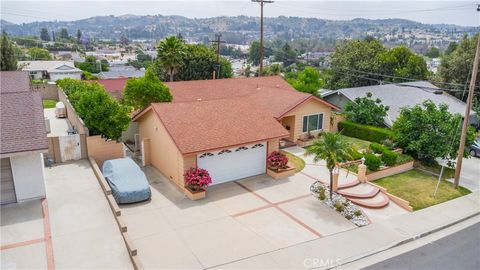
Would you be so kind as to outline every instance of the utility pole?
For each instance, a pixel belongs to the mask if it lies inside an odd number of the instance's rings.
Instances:
[[[261,10],[260,21],[260,37],[259,56],[259,61],[260,59],[259,66],[259,76],[262,76],[263,72],[263,58],[264,54],[263,37],[263,8],[265,3],[272,3],[275,1],[269,0],[252,0],[250,1],[260,3]]]
[[[217,61],[217,77],[220,78],[220,67],[221,69],[220,60],[220,45],[221,43],[225,43],[225,41],[221,40],[222,34],[215,34],[215,41],[209,41],[212,43],[216,43],[216,47]],[[215,79],[215,74],[214,77],[213,75],[214,79]]]
[[[478,73],[478,69],[480,58],[480,36],[477,40],[476,52],[472,71],[472,75],[469,87],[469,91],[466,106],[461,135],[460,142],[457,159],[455,172],[454,183],[455,188],[457,188],[459,184],[461,170],[464,153],[465,147],[466,135],[468,127],[468,122],[474,94],[474,90],[476,86],[476,80]]]

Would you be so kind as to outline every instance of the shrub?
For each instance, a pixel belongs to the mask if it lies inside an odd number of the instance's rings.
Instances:
[[[396,146],[394,141],[391,139],[386,139],[381,142],[385,147],[386,147],[391,150],[393,150],[395,147]]]
[[[352,215],[348,214],[346,216],[345,214],[345,218],[348,220],[351,220],[353,218]]]
[[[396,165],[400,165],[414,160],[412,156],[405,154],[402,154],[398,155],[396,162]]]
[[[390,150],[385,146],[378,143],[371,143],[369,147],[370,147],[371,150],[375,153],[382,154]]]
[[[361,216],[362,214],[361,210],[356,210],[352,213],[356,216]]]
[[[318,190],[318,198],[323,201],[324,199],[325,201],[326,196],[325,192],[325,188],[324,187],[320,187]]]
[[[191,189],[193,191],[197,191],[203,189],[204,189],[209,186],[212,182],[211,178],[207,170],[199,168],[190,168],[190,169],[186,171],[184,175],[185,185]]]
[[[393,166],[397,163],[397,159],[399,155],[393,151],[387,150],[388,151],[384,151],[381,157],[381,159],[385,164],[387,166]]]
[[[268,156],[267,161],[267,165],[270,169],[274,170],[285,169],[287,168],[288,160],[288,158],[283,154],[278,151],[274,151]]]
[[[342,133],[344,135],[361,139],[379,143],[387,139],[394,139],[394,133],[389,129],[359,124],[349,121],[342,121],[338,123],[338,128]]]
[[[379,168],[381,163],[381,159],[375,155],[373,154],[366,154],[365,157],[365,164],[370,171],[377,171]]]
[[[349,148],[347,150],[350,157],[349,159],[350,161],[355,160],[360,160],[363,156],[363,154],[358,151],[358,150],[353,147]]]
[[[336,202],[334,205],[334,206],[336,210],[336,211],[341,212],[344,210],[344,205],[340,202]]]

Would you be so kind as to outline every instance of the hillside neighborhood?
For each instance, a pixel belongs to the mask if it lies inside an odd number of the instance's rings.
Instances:
[[[261,17],[231,16],[192,19],[180,16],[144,15],[101,16],[66,22],[53,19],[17,24],[2,19],[0,89],[0,155],[1,159],[0,214],[0,264],[2,269],[404,269],[479,269],[480,244],[480,27],[449,24],[427,24],[401,19],[376,19],[328,20],[298,17],[263,17],[263,7],[272,4],[295,9],[291,2],[255,1],[262,10]],[[410,12],[432,12],[473,9],[480,11],[480,5],[471,4]],[[4,15],[16,11],[7,8]]]

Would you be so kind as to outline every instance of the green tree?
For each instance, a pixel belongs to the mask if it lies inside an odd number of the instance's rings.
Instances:
[[[297,54],[288,43],[285,43],[280,50],[275,51],[275,61],[278,61],[283,62],[284,67],[289,66],[297,61]]]
[[[432,47],[426,52],[426,56],[430,58],[438,58],[440,55],[440,50],[436,47]]]
[[[167,72],[170,78],[171,83],[172,82],[175,74],[182,65],[184,64],[183,59],[185,55],[185,46],[184,42],[180,39],[174,36],[170,36],[160,43],[157,49],[158,56],[157,57],[160,64]]]
[[[301,92],[309,93],[315,96],[318,96],[318,92],[320,88],[324,85],[324,80],[320,78],[320,74],[319,74],[318,70],[312,67],[306,67],[303,71],[298,73],[298,76],[287,79],[288,83],[297,90]]]
[[[314,162],[317,162],[321,160],[325,160],[327,169],[329,170],[330,178],[330,199],[332,199],[333,190],[333,171],[336,166],[341,162],[347,161],[350,157],[351,147],[345,139],[340,134],[336,133],[322,132],[320,135],[320,139],[316,140],[310,147],[306,148],[306,155],[314,155]]]
[[[40,33],[40,39],[44,41],[49,41],[51,40],[47,28],[41,28]]]
[[[384,118],[387,114],[389,107],[383,105],[381,100],[378,98],[374,100],[372,97],[372,93],[368,92],[365,97],[358,97],[353,101],[349,101],[346,105],[344,111],[346,115],[346,119],[353,122],[366,125],[369,125],[382,127],[384,124]]]
[[[259,53],[260,45],[259,41],[253,41],[250,45],[249,49],[248,60],[249,63],[252,63],[252,65],[257,66],[259,65]]]
[[[10,71],[17,70],[18,66],[17,65],[17,60],[15,50],[15,48],[13,44],[9,39],[6,33],[1,34],[0,49],[0,61],[1,71]]]
[[[125,104],[132,106],[136,109],[144,109],[152,103],[159,102],[171,102],[172,96],[170,92],[168,87],[161,82],[150,69],[147,69],[145,76],[141,78],[137,78],[129,79],[126,84],[125,89],[123,96]]]
[[[391,49],[387,51],[381,53],[377,56],[377,60],[380,64],[381,68],[381,73],[386,75],[393,76],[416,79],[419,80],[425,80],[429,74],[427,66],[425,61],[422,57],[415,54],[409,49],[404,46],[399,46]],[[404,79],[398,79],[386,77],[382,80],[393,82],[404,82]]]
[[[448,107],[445,103],[438,106],[430,100],[428,100],[413,107],[406,107],[401,109],[400,115],[395,122],[392,128],[395,133],[395,139],[398,145],[413,155],[418,159],[430,164],[435,162],[435,158],[446,158],[453,159],[456,157],[459,144],[462,117],[458,114],[452,114],[448,111]],[[470,147],[475,137],[473,128],[470,128],[467,133],[467,139],[465,145]],[[465,157],[469,155],[466,150]]]
[[[65,28],[61,28],[59,35],[59,38],[66,40],[70,38],[69,37],[68,30]]]
[[[199,80],[212,79],[213,75],[213,72],[217,70],[217,59],[215,51],[213,49],[200,44],[185,44],[183,50],[180,67],[174,72],[173,80],[178,81]],[[232,77],[232,71],[231,64],[226,58],[220,57],[220,74],[216,77],[221,78],[228,78]],[[162,61],[156,60],[154,67],[155,73],[159,76],[161,80],[168,80],[169,76],[171,78],[168,67],[166,68],[162,63]]]
[[[82,33],[80,29],[78,29],[76,34],[77,42],[78,43],[82,42],[81,41]]]
[[[382,44],[376,40],[368,39],[370,40],[350,40],[336,47],[335,51],[331,56],[331,71],[332,75],[328,82],[329,88],[333,89],[374,85],[376,81],[366,78],[379,79],[378,76],[351,76],[354,75],[362,75],[349,70],[356,70],[374,73],[381,73],[381,64],[378,58],[378,55],[386,51]]]
[[[75,67],[76,67],[84,71],[86,71],[90,73],[99,73],[102,71],[108,71],[108,67],[109,67],[108,61],[104,59],[99,62],[96,58],[95,56],[86,56],[84,62],[76,62],[74,63]]]
[[[455,41],[451,41],[453,42],[450,42],[447,48],[444,53],[445,55],[449,55],[454,51],[455,51],[458,46],[458,45]]]
[[[27,54],[28,54],[30,59],[33,60],[52,60],[52,57],[49,51],[45,49],[34,47],[29,49],[28,48]]]

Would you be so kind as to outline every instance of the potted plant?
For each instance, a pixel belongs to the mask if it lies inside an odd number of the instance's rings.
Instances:
[[[212,182],[211,178],[207,170],[200,168],[191,168],[186,171],[184,175],[185,185],[185,193],[188,198],[192,200],[197,200],[205,197],[206,189]]]
[[[282,153],[278,151],[274,151],[268,156],[267,161],[267,174],[269,175],[275,179],[280,179],[294,174],[295,173],[295,169],[294,167],[289,165],[288,161],[288,157]]]

